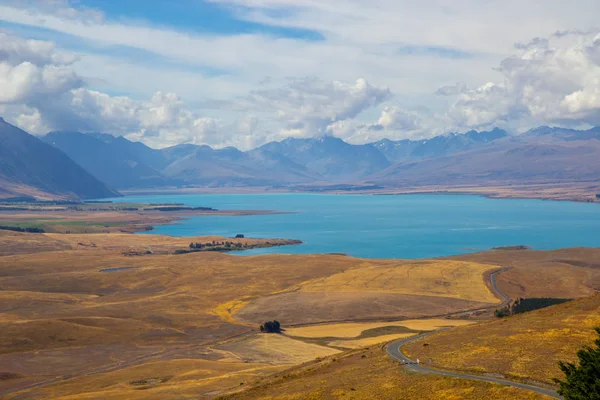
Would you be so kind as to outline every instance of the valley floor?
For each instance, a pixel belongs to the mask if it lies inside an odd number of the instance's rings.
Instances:
[[[217,237],[184,238],[120,233],[74,234],[43,234],[0,231],[0,397],[10,399],[103,399],[258,398],[303,399],[371,398],[542,399],[541,395],[518,389],[465,380],[418,374],[403,369],[386,355],[381,343],[445,327],[454,327],[427,339],[428,348],[418,342],[406,348],[410,354],[431,360],[436,367],[506,375],[510,378],[546,382],[557,374],[555,359],[572,360],[578,347],[591,341],[591,327],[600,324],[596,293],[600,290],[600,249],[570,249],[554,251],[500,250],[443,259],[421,260],[373,260],[334,255],[276,255],[240,257],[214,252],[176,253],[191,242],[236,241]],[[493,311],[505,301],[492,287],[489,273],[500,270],[496,286],[511,297],[562,297],[580,300],[502,320],[494,320]],[[283,335],[259,333],[258,326],[268,320],[279,320],[284,328]],[[239,239],[251,243],[261,244],[259,239]],[[544,358],[544,368],[538,368],[540,356]],[[504,354],[504,364],[495,360]]]

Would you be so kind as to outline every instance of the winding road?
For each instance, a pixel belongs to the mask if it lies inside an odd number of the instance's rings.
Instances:
[[[451,328],[442,328],[437,330],[412,337],[397,340],[388,345],[386,349],[389,356],[402,363],[408,369],[416,372],[425,373],[430,373],[450,377],[475,380],[509,386],[531,391],[557,399],[564,399],[555,391],[549,389],[498,378],[440,370],[427,367],[412,360],[403,354],[401,349],[405,344],[419,340],[426,337]],[[501,306],[505,306],[510,302],[510,298],[499,290],[496,283],[496,276],[500,273],[510,269],[513,267],[507,267],[490,273],[490,284],[495,293],[504,300]]]

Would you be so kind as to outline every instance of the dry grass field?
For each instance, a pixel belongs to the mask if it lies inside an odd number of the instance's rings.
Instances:
[[[449,259],[504,266],[514,266],[511,270],[504,272],[497,277],[497,283],[500,290],[514,299],[520,297],[543,297],[576,298],[590,296],[600,292],[600,249],[590,248],[573,248],[550,251],[513,250],[501,250],[470,254],[454,257]]]
[[[490,252],[461,259],[415,261],[358,259],[339,255],[274,255],[242,257],[214,252],[173,254],[188,247],[189,242],[224,241],[219,237],[185,238],[121,233],[77,234],[31,234],[0,231],[0,397],[12,399],[146,399],[215,398],[236,389],[256,386],[240,398],[302,398],[307,393],[315,398],[363,398],[371,391],[381,398],[394,398],[401,392],[409,398],[491,399],[496,398],[540,398],[521,391],[465,381],[402,373],[396,365],[374,344],[442,326],[467,324],[473,321],[432,317],[498,305],[501,301],[492,294],[485,277],[502,264],[516,266],[499,276],[498,283],[506,286],[523,278],[524,293],[543,293],[546,282],[562,283],[566,297],[581,297],[594,292],[598,272],[592,252],[556,253],[549,262],[544,253],[530,252]],[[256,334],[259,323],[277,318],[286,330],[284,336]],[[276,239],[226,239],[251,245],[287,243]],[[587,339],[564,320],[577,344]],[[367,352],[339,352],[342,348],[372,346]],[[305,366],[267,378],[269,374],[306,362]],[[560,276],[566,267],[573,273],[571,280]],[[18,391],[41,381],[49,385]],[[477,344],[474,338],[462,335],[460,340]],[[460,333],[480,325],[449,330]],[[317,356],[327,361],[311,363]],[[433,389],[423,394],[423,384]],[[535,280],[544,267],[546,275]],[[365,373],[374,378],[364,383]],[[318,326],[296,326],[316,322]],[[548,346],[559,346],[559,342],[548,342]]]
[[[404,347],[406,353],[424,360],[432,359],[433,365],[443,368],[480,373],[499,373],[512,378],[552,383],[552,378],[562,377],[556,361],[574,361],[576,352],[585,344],[591,344],[596,335],[593,328],[600,325],[600,295],[577,300],[535,311],[475,325],[461,327],[440,333],[409,344]]]
[[[2,256],[0,266],[0,372],[11,378],[0,381],[0,391],[29,382],[78,373],[143,357],[154,358],[173,349],[188,351],[188,347],[202,347],[256,329],[234,321],[224,321],[216,310],[219,306],[235,300],[240,294],[257,297],[280,291],[304,281],[340,272],[358,262],[335,256],[283,256],[241,257],[211,252],[175,255],[171,254],[129,255],[126,250],[138,247],[175,248],[188,243],[189,238],[185,240],[154,236],[117,234],[95,235],[49,235],[27,234],[26,237],[43,237],[60,244],[54,251],[45,251],[22,240],[23,234],[12,234],[12,239],[33,253]]]
[[[339,353],[339,351],[332,348],[304,342],[281,335],[265,334],[254,335],[232,340],[215,347],[215,349],[228,352],[235,358],[247,362],[261,363],[277,365],[291,365],[298,364],[310,361],[320,357],[324,357]]]
[[[383,322],[359,323],[323,324],[301,327],[287,328],[285,333],[290,336],[306,338],[337,337],[335,338],[356,338],[366,331],[389,326],[402,327],[415,331],[429,331],[437,329],[441,327],[470,325],[475,321],[435,318],[430,319],[410,320]]]
[[[444,399],[453,400],[547,400],[547,397],[518,389],[472,381],[442,377],[429,374],[416,374],[407,372],[396,362],[392,361],[379,346],[368,349],[355,350],[297,367],[254,381],[252,386],[238,393],[222,397],[228,400],[248,400],[252,399],[275,400],[326,400],[353,399],[357,400],[374,399],[432,400]]]
[[[32,234],[2,232],[3,254],[0,267],[0,372],[4,378],[0,383],[0,393],[37,382],[62,379],[51,385],[32,390],[25,398],[44,398],[62,396],[131,398],[118,391],[140,390],[127,385],[128,375],[118,375],[116,371],[144,371],[147,365],[186,365],[182,360],[220,363],[245,376],[283,364],[290,365],[337,353],[337,349],[280,336],[240,336],[257,329],[257,324],[236,320],[236,312],[248,304],[282,294],[293,294],[298,287],[314,285],[354,269],[388,274],[381,292],[367,292],[376,288],[375,283],[353,289],[377,296],[397,296],[397,315],[404,315],[402,299],[411,297],[415,315],[468,309],[479,302],[436,296],[403,295],[408,289],[391,290],[392,280],[406,281],[408,277],[394,275],[393,270],[415,270],[402,262],[358,259],[334,255],[274,255],[255,257],[240,257],[212,252],[172,254],[175,250],[187,248],[190,241],[224,240],[216,237],[184,238],[117,233],[103,234]],[[211,388],[222,391],[230,381],[211,376]],[[143,392],[160,394],[164,383],[159,379]],[[364,318],[372,315],[370,303],[364,303],[357,316]],[[153,379],[153,372],[136,375],[132,380]],[[99,395],[93,382],[102,383],[108,392]],[[297,319],[293,313],[280,321],[285,325]],[[240,239],[244,244],[264,243],[266,240]],[[339,292],[348,296],[358,295],[358,302],[362,301],[359,292]],[[419,274],[411,273],[416,284],[422,284]],[[485,288],[482,274],[478,272],[480,288]],[[327,303],[321,305],[321,313],[327,314]],[[432,282],[431,287],[444,287],[444,283]],[[473,264],[446,261],[441,264]],[[433,275],[427,279],[439,280],[439,276]],[[63,381],[64,376],[75,376]]]
[[[492,294],[484,279],[484,273],[498,268],[494,266],[471,262],[462,262],[442,260],[412,262],[388,260],[360,260],[358,266],[323,278],[316,278],[302,283],[285,291],[251,301],[236,310],[235,317],[241,320],[255,323],[259,321],[273,319],[283,320],[291,324],[305,324],[326,321],[342,321],[374,319],[413,318],[425,316],[433,316],[487,307],[501,302]]]
[[[11,399],[50,399],[73,400],[85,399],[128,400],[132,399],[147,400],[214,398],[226,388],[238,387],[245,382],[252,382],[262,376],[266,376],[284,369],[284,367],[239,362],[216,360],[208,360],[197,358],[152,361],[144,364],[103,373],[78,377],[47,387],[24,391],[2,398]]]

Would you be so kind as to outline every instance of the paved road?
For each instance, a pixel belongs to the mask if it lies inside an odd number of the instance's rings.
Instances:
[[[410,359],[402,353],[401,348],[406,344],[451,328],[443,328],[437,330],[413,337],[406,338],[395,341],[388,345],[386,349],[388,355],[402,363],[407,368],[414,371],[424,373],[431,373],[451,377],[475,380],[510,386],[531,391],[557,399],[564,399],[556,391],[531,385],[524,384],[497,378],[446,371],[429,368]],[[498,290],[496,283],[496,276],[500,273],[508,270],[513,267],[505,267],[490,274],[490,282],[492,287],[500,297],[504,299],[502,306],[507,305],[510,301],[509,297]]]
[[[513,268],[512,266],[508,266],[500,269],[493,272],[489,274],[491,287],[496,293],[499,296],[503,299],[503,303],[499,306],[502,307],[508,305],[510,301],[510,297],[505,294],[501,292],[497,286],[497,282],[496,279],[497,275],[503,272],[505,272]]]

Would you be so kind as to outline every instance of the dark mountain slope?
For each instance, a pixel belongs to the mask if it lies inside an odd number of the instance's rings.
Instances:
[[[110,135],[102,134],[86,134],[74,132],[52,132],[42,138],[43,140],[61,150],[100,180],[119,189],[125,189],[135,187],[147,187],[166,186],[173,183],[156,170],[153,165],[162,168],[168,163],[163,154],[158,151],[150,148],[141,143],[135,143],[122,138],[116,138]]]
[[[0,185],[3,197],[22,195],[30,195],[48,198],[98,198],[118,196],[118,192],[110,189],[104,184],[90,174],[61,151],[31,135],[7,123],[0,117]]]

